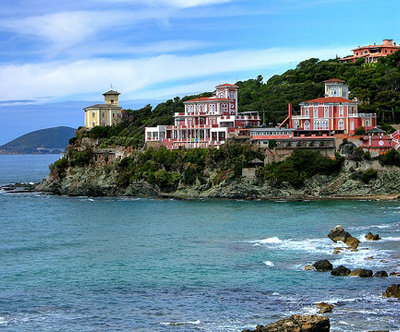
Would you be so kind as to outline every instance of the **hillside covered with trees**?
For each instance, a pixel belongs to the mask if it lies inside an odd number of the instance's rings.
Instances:
[[[236,82],[239,87],[239,111],[259,111],[261,117],[267,125],[274,126],[284,120],[287,115],[288,102],[292,104],[295,113],[299,111],[299,102],[323,96],[324,92],[324,81],[333,78],[344,80],[349,86],[351,99],[357,97],[359,104],[359,112],[372,113],[377,113],[379,124],[396,123],[400,121],[400,51],[397,52],[385,58],[380,58],[378,64],[367,64],[361,59],[353,63],[341,63],[335,59],[323,61],[313,58],[300,62],[295,69],[291,69],[280,75],[275,75],[265,82],[261,75],[254,79]],[[201,96],[210,96],[213,92],[207,92],[200,95],[173,98],[159,104],[153,108],[150,104],[138,110],[124,110],[124,120],[114,127],[98,127],[87,133],[81,131],[78,138],[83,135],[101,139],[101,145],[106,146],[120,145],[141,148],[144,143],[144,128],[148,126],[165,125],[173,124],[173,114],[184,110],[184,101]]]

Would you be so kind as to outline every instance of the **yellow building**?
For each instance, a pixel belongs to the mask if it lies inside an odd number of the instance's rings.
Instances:
[[[87,129],[91,129],[96,126],[111,126],[117,123],[121,120],[122,116],[122,108],[118,106],[118,96],[121,94],[118,92],[113,90],[109,90],[108,92],[103,93],[105,100],[105,104],[97,104],[84,108],[85,116],[85,126]]]

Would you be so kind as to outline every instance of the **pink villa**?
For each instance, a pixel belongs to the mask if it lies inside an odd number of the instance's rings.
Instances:
[[[376,126],[376,113],[358,113],[358,109],[357,100],[348,100],[348,86],[344,84],[344,81],[337,79],[330,79],[325,81],[325,97],[304,101],[299,104],[301,106],[300,115],[293,115],[290,107],[288,118],[284,121],[289,121],[289,128],[293,128],[297,130],[312,131],[319,131],[327,133],[336,133],[353,134],[357,128],[362,126],[366,130],[370,130]]]
[[[260,118],[257,112],[250,112],[238,113],[238,100],[237,85],[229,84],[221,84],[216,87],[216,91],[212,97],[202,97],[184,102],[184,113],[175,113],[174,118],[174,125],[169,126],[145,127],[145,143],[157,142],[161,142],[169,149],[177,149],[180,147],[191,148],[217,146],[224,144],[230,134],[239,128],[254,126],[260,126]]]
[[[391,39],[384,39],[382,45],[377,45],[374,43],[373,45],[361,46],[363,47],[358,46],[357,48],[352,50],[354,55],[347,56],[338,60],[345,63],[350,62],[354,62],[360,58],[364,58],[366,63],[376,63],[379,57],[385,57],[390,54],[392,54],[397,51],[400,47]]]

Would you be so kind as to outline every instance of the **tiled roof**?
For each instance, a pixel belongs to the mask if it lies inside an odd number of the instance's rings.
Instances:
[[[109,104],[94,104],[96,105],[89,106],[85,108],[84,109],[84,110],[91,109],[110,109],[119,110],[123,109],[121,107]]]
[[[117,91],[113,90],[110,90],[102,94],[105,95],[119,95],[121,94]]]
[[[354,101],[350,100],[340,97],[320,97],[322,98],[311,99],[313,100],[304,101],[301,103],[299,104],[302,104],[306,102],[311,103],[350,103],[355,103]]]
[[[184,103],[202,102],[216,102],[220,101],[225,102],[229,102],[233,100],[224,98],[206,97],[201,97],[199,98],[193,99],[185,101]]]
[[[230,84],[226,83],[225,84],[221,84],[217,86],[217,88],[222,87],[227,87],[240,88],[236,85],[234,84]]]
[[[331,79],[323,81],[325,83],[335,82],[344,83],[345,81],[339,79],[333,78],[331,78]]]

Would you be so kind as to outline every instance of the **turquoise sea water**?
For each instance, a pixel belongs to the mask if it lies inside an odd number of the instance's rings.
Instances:
[[[334,311],[329,314],[332,331],[400,330],[400,300],[382,298],[381,293],[393,283],[400,284],[400,277],[378,278],[333,277],[329,274],[303,270],[304,266],[320,259],[329,259],[335,267],[341,264],[352,269],[360,267],[374,270],[400,271],[400,202],[326,202],[283,202],[204,200],[159,200],[128,198],[59,197],[39,194],[11,194],[2,192],[0,196],[1,222],[0,247],[0,330],[15,331],[236,331],[272,322],[295,313],[317,313],[316,303],[324,301],[335,305]],[[354,236],[361,240],[369,231],[380,234],[383,240],[376,242],[361,242],[359,251],[333,255],[333,249],[338,246],[326,237],[330,229],[339,223]],[[28,181],[36,181],[27,167],[22,167],[21,162],[40,163],[34,156],[20,156],[14,172]],[[0,156],[1,182],[8,184],[4,158],[16,156]],[[43,165],[45,177],[48,171],[47,165]]]

